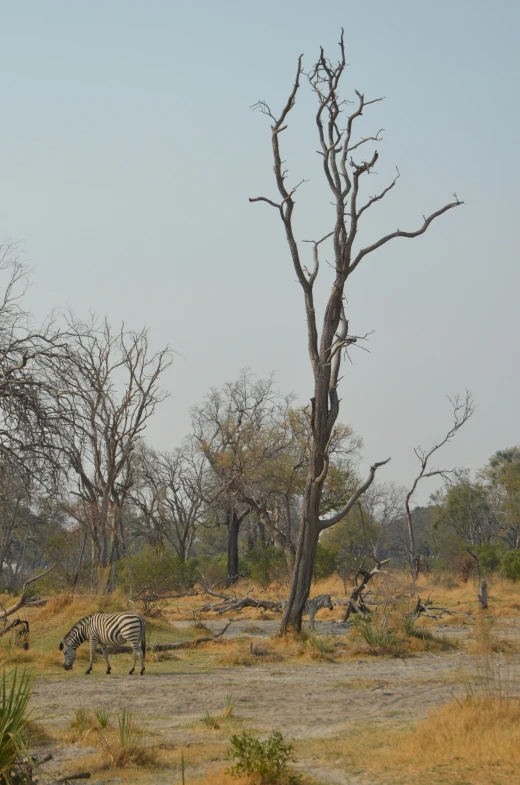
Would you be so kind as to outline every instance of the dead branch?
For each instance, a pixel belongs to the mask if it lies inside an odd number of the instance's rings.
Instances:
[[[355,578],[356,585],[348,601],[345,603],[347,607],[343,623],[346,623],[351,614],[359,614],[362,618],[366,618],[370,612],[365,603],[366,596],[370,593],[366,586],[374,576],[380,574],[388,574],[386,570],[382,570],[381,567],[391,561],[391,559],[379,560],[374,556],[372,556],[376,564],[370,571],[361,566],[356,573]],[[358,575],[362,578],[361,583],[357,584]]]
[[[438,476],[446,477],[455,471],[451,469],[428,469],[429,461],[435,453],[453,438],[460,429],[474,413],[474,406],[471,394],[467,389],[463,401],[458,395],[453,398],[448,397],[453,409],[453,424],[442,440],[433,444],[428,452],[419,447],[413,449],[420,463],[420,470],[405,498],[405,507],[408,527],[409,545],[409,550],[412,578],[415,582],[420,568],[420,556],[416,552],[415,536],[412,513],[410,507],[410,501],[416,490],[419,483],[422,479]]]
[[[22,629],[18,631],[19,639],[26,641],[19,648],[29,649],[29,622],[24,619],[15,619],[3,629],[0,633],[0,638],[5,635],[16,627],[22,627]]]
[[[4,619],[18,611],[26,602],[27,596],[28,586],[43,577],[54,569],[55,565],[53,565],[33,578],[27,580],[23,585],[21,595],[12,606],[0,612],[0,620]]]
[[[413,617],[418,618],[422,615],[428,616],[434,619],[441,619],[443,614],[452,615],[460,615],[465,617],[472,618],[472,612],[467,612],[455,611],[451,609],[433,606],[432,601],[428,600],[423,603],[420,597],[418,597],[416,605],[412,613]],[[436,611],[441,615],[437,615],[431,612]]]

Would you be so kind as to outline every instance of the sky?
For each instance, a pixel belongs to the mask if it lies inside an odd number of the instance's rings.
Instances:
[[[361,240],[372,241],[388,231],[419,228],[423,217],[457,196],[466,203],[441,218],[420,239],[395,241],[366,259],[347,284],[347,312],[353,334],[371,333],[366,352],[354,350],[343,368],[341,416],[364,438],[362,472],[374,461],[392,457],[378,478],[408,486],[418,469],[412,448],[438,440],[452,423],[448,395],[472,391],[476,414],[439,457],[436,467],[479,469],[495,450],[520,443],[518,307],[520,276],[516,227],[520,162],[516,147],[520,115],[518,97],[520,4],[512,0],[438,0],[434,4],[414,0],[328,1],[326,6],[309,0],[196,2],[116,0],[0,2],[1,35],[0,56],[0,239],[19,240],[24,260],[33,268],[33,281],[28,298],[39,319],[55,307],[71,309],[80,317],[91,311],[137,331],[147,325],[155,349],[169,344],[177,354],[163,384],[170,392],[146,432],[149,443],[161,450],[177,447],[190,428],[190,409],[213,387],[234,379],[247,366],[260,378],[274,372],[280,389],[306,404],[312,394],[303,303],[276,212],[266,205],[248,203],[249,196],[275,196],[268,120],[250,107],[261,98],[279,110],[292,87],[299,53],[310,68],[321,46],[335,60],[340,30],[344,26],[349,67],[343,82],[345,98],[360,90],[367,98],[386,97],[364,113],[360,134],[384,129],[377,169],[366,196],[385,186],[399,167],[400,183],[367,219]],[[282,143],[291,182],[307,181],[298,193],[295,222],[299,240],[319,238],[331,230],[333,215],[318,160],[313,95],[304,84]],[[318,304],[330,286],[331,268],[321,265]],[[416,501],[425,501],[436,486],[425,481]]]

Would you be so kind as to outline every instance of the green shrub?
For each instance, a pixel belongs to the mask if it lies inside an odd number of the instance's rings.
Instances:
[[[279,731],[273,731],[266,741],[262,742],[256,737],[243,731],[240,735],[233,735],[230,740],[231,749],[227,753],[227,758],[237,762],[228,771],[234,777],[248,776],[256,785],[298,785],[302,781],[300,776],[292,772],[287,764],[294,761],[293,746],[285,742],[282,735]]]
[[[478,554],[482,571],[487,574],[495,572],[500,567],[501,557],[500,549],[495,545],[488,544],[481,546],[478,550]]]
[[[206,727],[214,729],[219,729],[219,724],[217,718],[206,711],[205,715],[202,721],[206,726]]]
[[[510,550],[503,556],[501,566],[504,577],[516,582],[516,581],[520,580],[520,550]]]
[[[207,555],[207,554],[199,556],[197,559],[200,575],[203,575],[210,585],[214,585],[225,582],[227,578],[227,555],[223,553],[216,556]]]
[[[248,552],[242,561],[242,565],[241,570],[255,583],[266,589],[274,581],[285,581],[289,578],[286,558],[284,552],[273,546],[263,547],[257,547]]]
[[[313,577],[315,581],[323,580],[333,575],[337,568],[337,564],[338,550],[333,548],[329,548],[325,546],[318,544],[317,549]]]
[[[361,636],[368,645],[373,648],[382,649],[392,648],[399,643],[398,637],[391,630],[379,628],[369,620],[361,620],[356,626]]]
[[[108,728],[110,724],[111,714],[112,713],[108,710],[105,709],[95,710],[95,715],[98,722],[100,728],[104,729]]]
[[[193,559],[183,562],[171,551],[161,548],[155,548],[146,545],[140,552],[123,560],[119,565],[118,576],[118,585],[127,592],[131,588],[134,596],[141,597],[192,588],[196,580],[200,577],[199,566],[197,560]]]

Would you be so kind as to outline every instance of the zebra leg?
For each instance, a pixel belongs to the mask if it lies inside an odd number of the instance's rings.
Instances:
[[[141,645],[139,648],[139,655],[141,668],[140,671],[140,675],[143,675],[145,670],[144,657],[144,653]]]
[[[309,628],[311,629],[315,629],[315,612],[314,610],[310,610],[309,615]]]
[[[88,668],[86,671],[87,675],[91,673],[93,666],[96,648],[98,643],[97,638],[91,637],[90,640],[90,659]]]
[[[107,668],[106,673],[107,675],[111,673],[111,667],[109,661],[108,655],[108,651],[107,647],[103,647],[103,653],[105,660]]]
[[[130,671],[129,670],[129,675],[133,675],[137,661],[138,653],[138,648],[134,647],[133,650],[133,665]]]

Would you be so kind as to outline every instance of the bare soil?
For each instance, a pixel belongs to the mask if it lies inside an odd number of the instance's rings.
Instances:
[[[150,657],[144,677],[125,674],[131,658],[127,655],[112,656],[113,674],[105,675],[103,657],[97,656],[94,673],[84,676],[82,662],[77,662],[72,673],[36,681],[32,700],[33,717],[57,735],[68,726],[75,710],[82,705],[89,709],[107,709],[114,713],[131,708],[148,726],[155,744],[167,749],[218,741],[216,733],[201,722],[206,712],[218,717],[230,692],[235,702],[234,715],[239,728],[252,729],[261,733],[277,728],[296,743],[324,739],[344,731],[362,716],[364,723],[391,721],[401,723],[425,716],[430,709],[448,701],[468,685],[479,681],[477,657],[463,652],[428,654],[402,659],[372,658],[357,661],[259,664],[251,667],[200,666],[191,650],[177,651],[170,672],[156,672]],[[300,765],[321,783],[362,783],[363,779],[336,769],[333,760],[325,766],[310,754]],[[275,631],[277,623],[246,620],[229,627],[229,636],[259,638]],[[85,748],[75,744],[54,749],[55,760],[45,768],[58,773],[64,761],[85,754]],[[345,627],[327,622],[317,622],[319,634],[345,633]],[[446,629],[450,636],[465,634],[465,629],[451,626]],[[206,626],[217,632],[226,623],[206,621]],[[107,776],[106,780],[93,778],[92,782],[115,782]],[[165,777],[164,783],[177,781]]]

